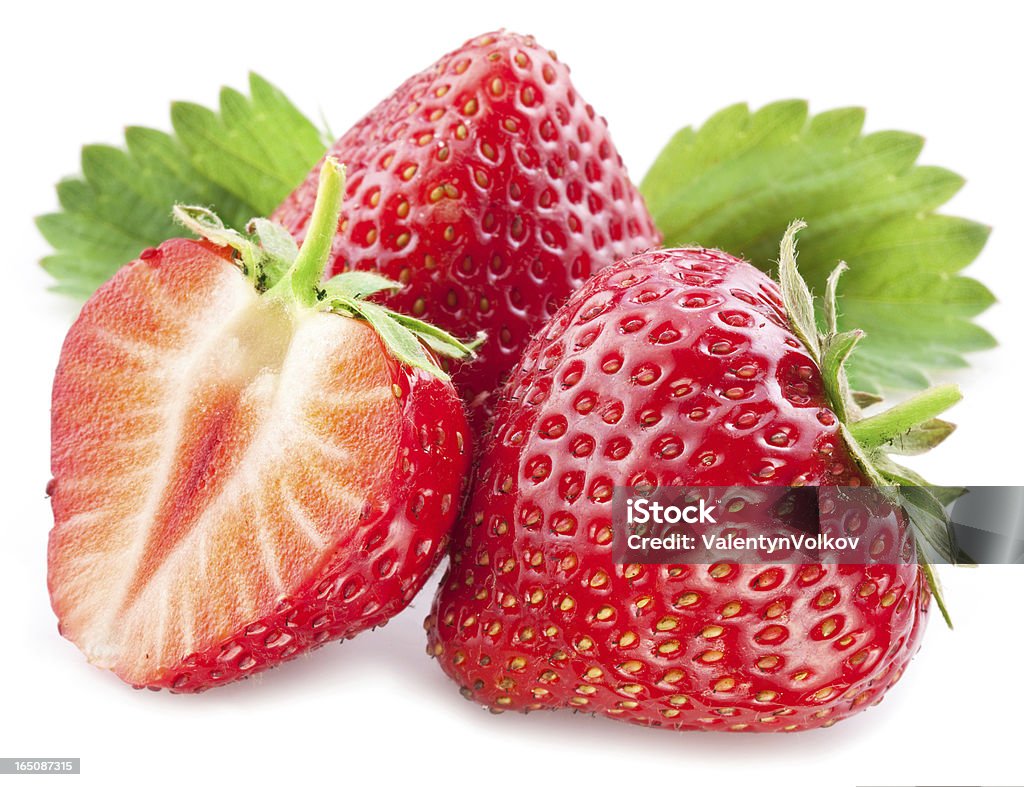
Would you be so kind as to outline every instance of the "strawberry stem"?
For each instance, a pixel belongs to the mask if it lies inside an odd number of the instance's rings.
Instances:
[[[316,198],[306,237],[296,258],[277,283],[268,291],[268,295],[291,299],[303,306],[311,308],[316,305],[320,297],[320,284],[329,259],[333,241],[336,234],[344,195],[345,173],[344,167],[334,157],[328,157],[321,168]]]

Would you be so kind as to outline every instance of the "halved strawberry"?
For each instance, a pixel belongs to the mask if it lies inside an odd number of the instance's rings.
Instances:
[[[134,685],[194,691],[249,675],[324,642],[383,623],[407,604],[437,564],[455,513],[470,450],[466,420],[454,389],[419,340],[450,354],[465,355],[466,347],[428,326],[362,302],[360,296],[389,284],[360,273],[319,284],[339,211],[343,178],[334,164],[325,167],[314,237],[299,253],[285,233],[266,222],[256,223],[262,247],[220,226],[210,215],[192,208],[178,211],[185,221],[208,236],[209,241],[171,240],[126,266],[86,304],[65,341],[53,389],[51,494],[55,521],[49,545],[49,588],[62,633],[82,649],[88,659]]]

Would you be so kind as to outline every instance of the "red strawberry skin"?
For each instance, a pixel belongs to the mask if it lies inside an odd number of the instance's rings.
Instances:
[[[450,383],[395,362],[366,323],[334,314],[314,313],[298,317],[285,343],[275,318],[224,251],[206,243],[173,239],[126,266],[89,300],[66,338],[53,387],[51,499],[55,522],[49,541],[49,590],[62,633],[82,649],[89,660],[135,686],[195,692],[254,674],[330,641],[382,624],[407,605],[439,562],[457,506],[471,448],[461,403]]]
[[[423,318],[462,337],[484,330],[490,336],[474,363],[455,372],[456,385],[471,408],[471,420],[481,425],[490,411],[489,395],[518,360],[529,337],[581,283],[596,271],[639,250],[658,245],[661,239],[611,140],[604,120],[575,92],[567,67],[529,37],[498,32],[475,38],[410,79],[342,136],[329,153],[348,167],[347,200],[334,247],[333,271],[374,270],[402,284],[401,290],[383,299],[393,309]],[[312,208],[318,178],[316,169],[275,212],[274,218],[302,240]]]
[[[612,559],[611,500],[613,485],[856,485],[864,481],[842,442],[816,366],[789,329],[776,284],[751,266],[716,250],[687,249],[650,252],[607,268],[578,291],[529,345],[503,393],[470,504],[454,538],[452,562],[427,621],[429,650],[467,698],[498,710],[576,709],[641,724],[677,729],[789,732],[830,725],[878,701],[906,667],[923,634],[930,593],[917,565],[616,565]]]

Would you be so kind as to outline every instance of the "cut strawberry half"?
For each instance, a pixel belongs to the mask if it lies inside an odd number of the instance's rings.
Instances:
[[[95,663],[134,685],[198,690],[256,672],[333,638],[346,637],[385,621],[407,604],[437,564],[458,503],[469,451],[467,425],[456,393],[429,349],[464,356],[469,348],[433,328],[362,302],[359,296],[391,284],[364,274],[318,283],[333,232],[311,239],[300,253],[268,222],[256,224],[262,246],[221,227],[213,216],[195,209],[179,209],[180,217],[209,237],[208,241],[171,240],[125,267],[87,303],[65,341],[53,389],[51,494],[55,521],[49,548],[49,587],[62,632]],[[325,168],[319,219],[326,228],[336,227],[343,177],[332,165]]]

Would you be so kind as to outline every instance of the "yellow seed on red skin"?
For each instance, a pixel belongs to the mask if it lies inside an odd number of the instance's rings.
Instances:
[[[626,632],[619,638],[618,645],[621,647],[627,647],[635,643],[638,639],[636,634],[632,632]]]
[[[786,605],[782,602],[775,602],[769,606],[765,612],[765,617],[771,619],[779,617],[786,611]]]
[[[772,655],[761,657],[755,664],[762,670],[770,670],[779,664],[779,657]]]
[[[655,628],[659,631],[669,631],[678,627],[678,621],[675,617],[667,616],[658,621]]]
[[[721,636],[724,630],[723,627],[716,625],[709,625],[704,628],[701,633],[703,637],[709,639]]]

